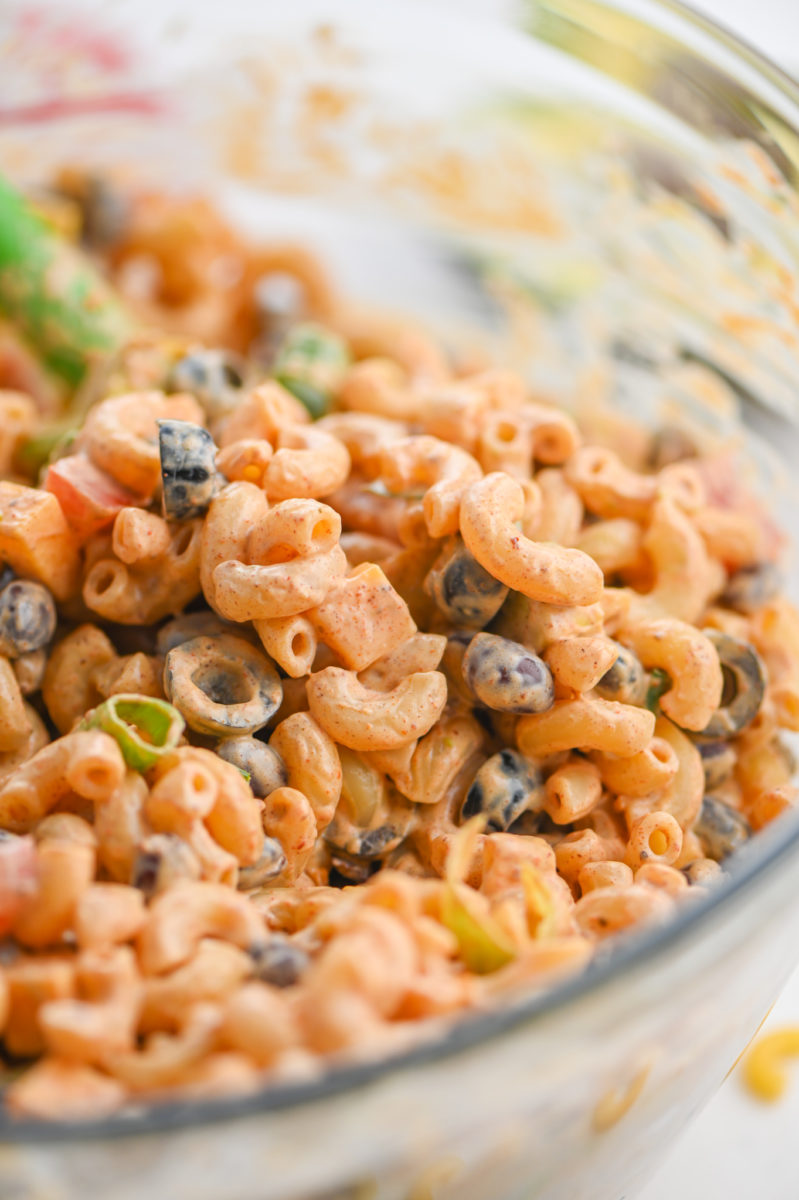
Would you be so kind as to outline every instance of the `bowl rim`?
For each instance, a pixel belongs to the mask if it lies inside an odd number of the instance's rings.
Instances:
[[[440,1036],[421,1040],[411,1048],[372,1059],[332,1065],[318,1077],[302,1081],[270,1083],[245,1096],[193,1101],[169,1101],[125,1110],[100,1119],[74,1122],[14,1118],[4,1108],[0,1088],[0,1146],[19,1144],[78,1143],[142,1137],[179,1129],[218,1124],[277,1111],[289,1111],[356,1090],[395,1074],[448,1059],[464,1051],[484,1046],[523,1026],[538,1022],[554,1011],[564,1012],[614,982],[628,970],[657,965],[671,948],[684,946],[695,931],[708,927],[733,898],[744,899],[766,873],[790,862],[799,843],[799,810],[774,823],[786,832],[777,841],[761,831],[738,857],[729,874],[699,902],[685,908],[667,924],[622,938],[614,949],[590,961],[583,971],[552,987],[487,1011],[460,1013]],[[671,13],[744,61],[796,106],[799,118],[799,82],[744,38],[681,0],[645,0],[647,7]]]

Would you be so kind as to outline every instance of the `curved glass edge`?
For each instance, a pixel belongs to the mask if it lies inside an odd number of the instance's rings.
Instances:
[[[750,43],[747,38],[734,32],[723,23],[707,16],[682,0],[655,0],[658,6],[677,15],[687,23],[697,27],[754,68],[772,84],[779,89],[788,100],[794,104],[799,105],[799,81]]]
[[[704,55],[704,47],[692,47],[669,28],[652,25],[647,19],[646,7],[677,17],[681,25],[691,26],[756,73],[759,83],[767,82],[792,104],[799,102],[799,91],[791,77],[737,36],[678,0],[648,0],[644,7],[606,0],[519,0],[521,25],[539,41],[584,64],[630,91],[652,100],[690,128],[714,140],[721,135],[736,139],[745,138],[759,146],[788,181],[795,185],[799,179],[799,154],[795,130],[785,114],[753,89],[751,80],[737,79],[721,64],[714,63]],[[686,49],[694,55],[689,62],[685,56]]]
[[[460,1017],[442,1036],[377,1060],[333,1067],[318,1079],[293,1083],[268,1084],[259,1092],[240,1098],[158,1104],[94,1121],[76,1122],[46,1122],[11,1118],[0,1109],[0,1145],[60,1143],[132,1138],[193,1126],[223,1123],[245,1117],[305,1106],[364,1087],[391,1074],[445,1060],[471,1048],[485,1045],[524,1025],[542,1021],[554,1010],[564,1011],[591,996],[598,994],[626,970],[647,966],[686,943],[695,932],[707,927],[732,898],[743,899],[756,887],[766,873],[793,858],[799,850],[799,813],[779,820],[779,840],[770,835],[778,830],[762,831],[738,857],[734,870],[699,903],[690,907],[666,925],[628,937],[610,953],[594,960],[582,973],[543,992],[489,1012]],[[753,68],[799,110],[799,83],[744,39],[680,0],[648,0],[651,6],[675,14],[689,26],[693,25]],[[799,172],[799,157],[791,165]]]
[[[738,854],[734,870],[702,902],[687,908],[675,919],[657,929],[626,937],[613,951],[592,961],[582,973],[545,991],[490,1012],[460,1017],[445,1034],[407,1050],[371,1061],[332,1067],[319,1079],[292,1083],[268,1084],[259,1092],[239,1098],[163,1104],[84,1123],[19,1120],[0,1114],[0,1146],[17,1143],[79,1142],[147,1135],[197,1125],[222,1123],[243,1117],[304,1106],[363,1087],[391,1074],[448,1059],[463,1051],[486,1044],[524,1025],[542,1021],[555,1009],[563,1011],[612,984],[625,970],[648,966],[687,943],[692,936],[711,924],[733,897],[741,900],[761,882],[765,874],[795,858],[799,850],[799,812],[782,817],[770,830],[763,831]]]

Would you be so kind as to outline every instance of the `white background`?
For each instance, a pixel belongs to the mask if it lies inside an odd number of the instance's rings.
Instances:
[[[715,1098],[682,1138],[652,1182],[637,1200],[746,1200],[799,1200],[799,1059],[792,1084],[785,1097],[773,1106],[749,1098],[742,1085],[740,1068],[733,1072]],[[692,0],[694,7],[721,22],[786,67],[799,73],[799,0]],[[799,1024],[799,971],[796,972],[764,1027],[765,1032],[791,1023]]]

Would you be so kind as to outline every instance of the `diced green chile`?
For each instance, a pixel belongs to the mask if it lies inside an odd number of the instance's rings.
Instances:
[[[238,890],[248,890],[266,885],[276,879],[287,866],[287,858],[282,846],[276,839],[267,837],[264,842],[260,856],[256,863],[249,867],[239,869],[238,880]]]
[[[118,694],[111,697],[88,714],[80,728],[98,728],[116,738],[126,763],[136,771],[145,771],[156,764],[158,760],[177,746],[186,724],[177,709],[164,700],[137,694]]]
[[[425,587],[443,614],[455,624],[480,628],[484,628],[496,615],[507,597],[509,589],[494,577],[472,556],[458,536],[436,562],[426,578]]]
[[[487,831],[505,831],[526,811],[542,808],[544,799],[542,775],[537,766],[518,751],[506,748],[490,757],[479,769],[466,795],[461,812],[462,821],[481,813],[487,817]]]
[[[729,778],[735,766],[736,760],[736,752],[726,740],[701,742],[696,743],[701,757],[705,778],[705,786],[707,791],[712,791]]]
[[[462,666],[464,680],[481,703],[493,710],[516,713],[540,713],[550,708],[554,701],[554,682],[548,667],[540,658],[522,644],[493,634],[479,633],[471,641],[464,655]]]
[[[753,613],[773,598],[779,590],[781,585],[780,573],[775,565],[770,563],[764,563],[753,567],[744,568],[736,572],[731,576],[721,597],[721,602],[738,611],[747,614]]]
[[[595,689],[598,695],[604,699],[637,706],[645,706],[648,684],[646,671],[634,651],[616,642],[618,654],[614,663],[600,680]]]
[[[218,478],[215,463],[217,449],[210,433],[201,426],[189,422],[173,420],[160,420],[159,425],[159,445],[163,491],[163,507],[166,520],[181,521],[204,515],[218,489]]]
[[[282,702],[282,685],[276,669],[266,655],[243,638],[228,633],[214,637],[196,637],[175,647],[166,654],[164,670],[164,687],[167,695],[183,715],[188,725],[197,732],[222,737],[253,733],[267,724]]]
[[[659,699],[670,689],[672,681],[667,672],[660,668],[653,668],[648,677],[648,684],[645,699],[645,707],[657,714],[659,710]]]
[[[220,757],[248,774],[251,787],[256,798],[264,798],[279,787],[284,786],[288,783],[288,774],[284,763],[279,754],[269,745],[252,736],[226,738],[216,750]]]
[[[350,362],[350,352],[344,339],[315,323],[302,323],[291,327],[275,356],[274,375],[278,382],[293,394],[305,406],[312,418],[317,419],[329,411],[334,394]]]
[[[753,720],[762,705],[767,681],[765,667],[753,646],[746,642],[714,629],[707,629],[703,632],[713,642],[719,657],[724,678],[724,688],[721,704],[701,734],[705,738],[721,739],[735,736]]]
[[[210,418],[218,418],[228,413],[237,406],[243,394],[243,388],[246,376],[246,365],[243,360],[229,351],[216,349],[197,349],[185,355],[173,365],[167,380],[167,390],[191,393],[200,403]]]
[[[280,988],[291,986],[298,982],[309,966],[310,956],[303,948],[292,943],[279,935],[274,935],[268,942],[251,955],[255,964],[255,975],[259,980]]]
[[[706,856],[718,862],[722,861],[742,846],[752,836],[752,829],[745,817],[738,811],[712,795],[706,795],[693,828],[702,843]]]
[[[57,619],[56,610],[52,595],[44,585],[33,581],[16,579],[8,583],[0,591],[0,655],[12,658],[40,649],[49,643],[54,635]]]

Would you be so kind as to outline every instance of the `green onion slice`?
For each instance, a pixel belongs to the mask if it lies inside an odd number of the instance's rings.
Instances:
[[[503,932],[489,914],[476,910],[481,896],[466,885],[447,882],[442,896],[441,911],[441,923],[454,934],[457,940],[461,957],[468,969],[477,974],[491,973],[510,962],[517,956],[516,951],[509,943]]]
[[[138,694],[119,694],[111,697],[92,711],[82,722],[81,729],[98,728],[116,738],[126,763],[133,769],[142,772],[155,765],[160,759],[176,748],[185,727],[184,719],[175,707],[163,700]]]
[[[491,973],[510,962],[517,956],[517,952],[501,928],[484,906],[484,898],[463,882],[477,847],[477,839],[485,827],[486,819],[485,814],[478,814],[464,824],[453,838],[446,864],[446,881],[441,904],[441,923],[456,936],[461,957],[467,968],[477,974]]]

